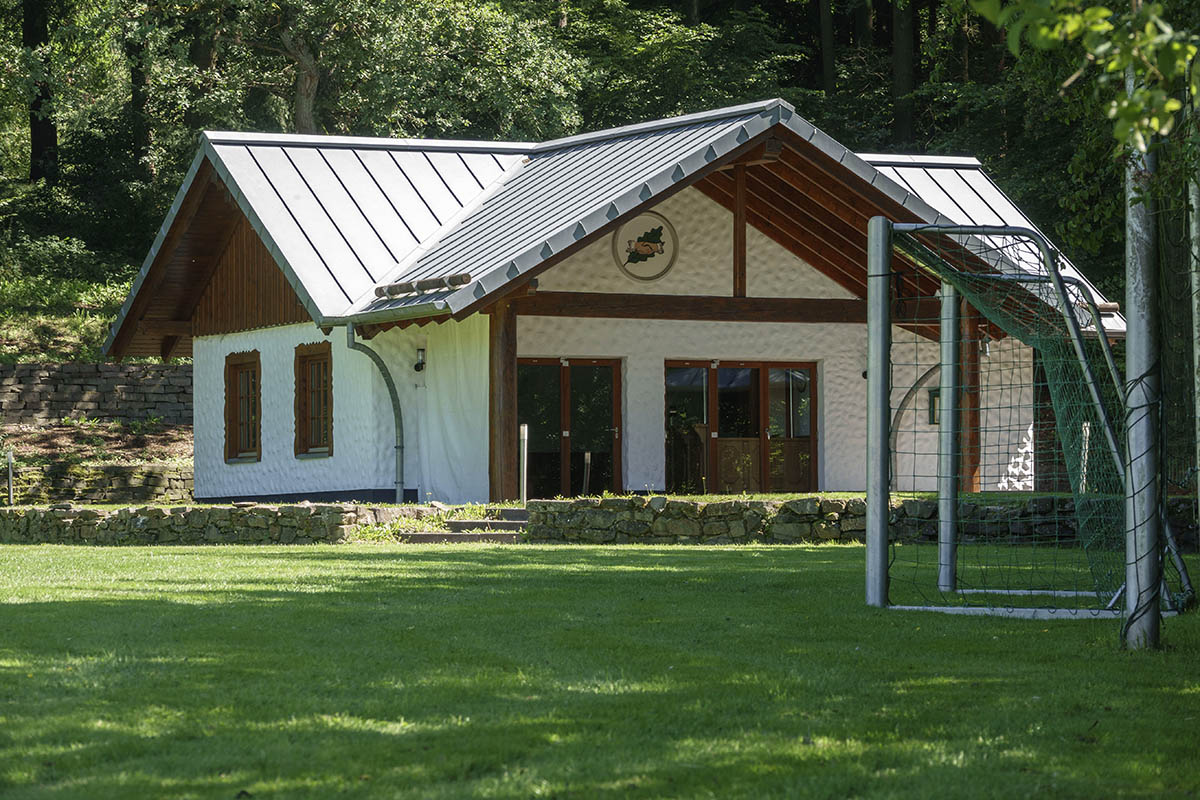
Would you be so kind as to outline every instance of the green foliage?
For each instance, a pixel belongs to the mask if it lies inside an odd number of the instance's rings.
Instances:
[[[1200,88],[1200,75],[1192,66],[1200,38],[1187,31],[1174,29],[1164,17],[1164,7],[1158,3],[1133,2],[1129,10],[1117,14],[1104,6],[1084,5],[1076,0],[970,0],[973,7],[986,18],[1006,29],[1009,49],[1017,55],[1022,41],[1040,49],[1051,49],[1068,43],[1082,49],[1082,65],[1068,83],[1090,68],[1098,71],[1098,84],[1109,91],[1106,113],[1113,122],[1113,133],[1120,143],[1145,152],[1152,136],[1169,134],[1183,105],[1176,95],[1185,87],[1193,96]],[[1126,86],[1127,72],[1136,77],[1131,87]]]

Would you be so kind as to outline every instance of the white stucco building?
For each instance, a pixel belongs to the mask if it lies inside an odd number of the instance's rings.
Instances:
[[[530,495],[634,491],[698,492],[859,490],[865,481],[865,228],[871,215],[907,221],[1030,225],[971,159],[855,156],[776,100],[537,144],[208,133],[109,338],[111,355],[190,355],[194,358],[196,499],[342,497],[460,502],[512,497],[516,493],[518,425],[530,425]],[[896,338],[921,355],[893,374],[896,405],[938,355],[928,323],[939,282],[897,258],[916,300],[896,316]],[[1033,369],[1029,349],[1009,340],[992,349],[1010,365],[977,385],[985,417],[1006,391],[995,376]],[[933,453],[936,424],[926,416],[927,395],[912,393],[901,451]],[[989,485],[1002,479],[1002,456],[1021,447],[1020,436],[993,433],[981,480]],[[925,467],[914,462],[901,471],[920,489]],[[1017,402],[1033,422],[1033,398]]]

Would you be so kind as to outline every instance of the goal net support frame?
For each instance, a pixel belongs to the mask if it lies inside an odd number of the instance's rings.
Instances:
[[[1104,330],[1102,315],[1087,283],[1061,272],[1055,251],[1037,231],[1021,227],[911,224],[875,217],[868,224],[867,303],[868,327],[867,378],[867,437],[866,602],[873,607],[913,608],[889,603],[890,496],[893,476],[895,434],[891,412],[891,374],[894,234],[926,241],[955,241],[960,247],[988,251],[987,242],[1020,240],[1037,263],[1037,271],[1011,263],[997,247],[983,261],[994,260],[995,272],[983,275],[994,284],[1017,283],[1040,301],[1044,310],[1061,313],[1061,330],[1069,341],[1099,429],[1092,444],[1103,448],[1124,493],[1124,585],[1109,597],[1108,607],[1086,616],[1123,617],[1125,639],[1144,635],[1129,629],[1151,623],[1156,631],[1164,599],[1169,611],[1181,607],[1164,588],[1163,556],[1169,557],[1184,598],[1195,598],[1187,571],[1164,516],[1156,471],[1157,416],[1150,407],[1127,408],[1137,386],[1124,383]],[[938,351],[940,419],[937,431],[937,589],[948,594],[961,591],[958,578],[960,417],[960,293],[944,269],[935,276],[941,283]],[[918,608],[964,614],[995,614],[1034,618],[1084,615],[1062,609],[1023,608],[1010,601],[1002,609],[974,606],[922,606]],[[1081,317],[1089,319],[1100,348],[1086,346]],[[1120,410],[1111,414],[1111,396],[1119,398]],[[1109,389],[1110,405],[1106,408],[1104,392]]]

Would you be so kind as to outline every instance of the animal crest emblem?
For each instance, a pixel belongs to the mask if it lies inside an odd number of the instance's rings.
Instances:
[[[649,260],[658,254],[664,254],[663,231],[663,226],[659,225],[642,234],[635,240],[629,240],[626,250],[627,256],[625,264],[637,263]]]

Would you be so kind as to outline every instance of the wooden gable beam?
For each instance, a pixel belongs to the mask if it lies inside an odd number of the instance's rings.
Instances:
[[[733,289],[732,293],[734,297],[745,297],[747,293],[747,274],[746,253],[747,249],[746,232],[746,215],[747,169],[744,164],[739,164],[734,168],[733,229]]]
[[[755,227],[777,243],[833,280],[841,286],[861,298],[866,296],[865,263],[856,263],[837,249],[816,241],[809,232],[787,216],[764,205],[755,204],[747,208],[747,218]],[[730,178],[723,176],[708,179],[696,187],[730,211],[733,207],[733,192]]]

